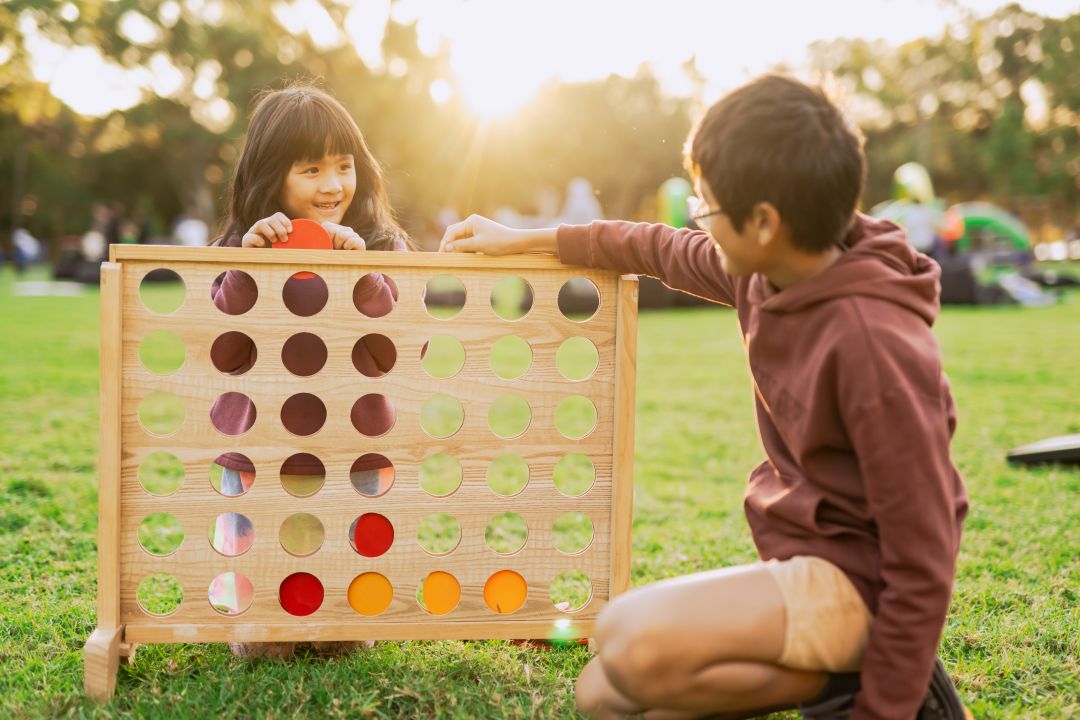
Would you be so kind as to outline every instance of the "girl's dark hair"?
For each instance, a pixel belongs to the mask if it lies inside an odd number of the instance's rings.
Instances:
[[[692,173],[699,173],[734,227],[741,230],[757,202],[768,202],[777,209],[783,222],[791,229],[793,245],[809,252],[821,252],[841,242],[852,223],[864,182],[865,166],[861,134],[820,89],[780,75],[765,75],[735,90],[709,108],[689,137],[685,161]]]
[[[398,240],[410,245],[407,235],[394,220],[380,167],[366,146],[358,126],[340,103],[325,92],[309,85],[299,84],[275,91],[265,91],[259,95],[248,126],[245,144],[236,166],[228,195],[228,211],[220,228],[220,236],[210,244],[240,246],[243,234],[259,220],[282,210],[279,200],[284,178],[295,162],[319,161],[327,154],[350,154],[354,157],[356,173],[356,191],[341,223],[355,230],[365,241],[369,250],[392,249]]]

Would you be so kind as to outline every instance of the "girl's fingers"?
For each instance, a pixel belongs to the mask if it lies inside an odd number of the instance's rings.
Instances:
[[[349,250],[366,250],[366,242],[358,236],[347,239],[342,245],[342,249]]]
[[[269,219],[269,226],[271,227],[276,238],[274,241],[279,242],[286,242],[288,239],[289,228],[287,222],[276,216]]]
[[[242,247],[251,248],[264,248],[269,246],[270,244],[263,236],[255,232],[247,232],[242,239]]]

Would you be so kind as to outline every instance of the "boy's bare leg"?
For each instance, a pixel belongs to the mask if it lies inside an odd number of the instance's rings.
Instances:
[[[776,665],[783,648],[786,618],[782,596],[771,575],[762,566],[744,566],[689,575],[635,589],[615,599],[600,615],[596,629],[598,653],[582,673],[575,688],[579,710],[599,718],[644,713],[649,717],[692,717],[802,702],[816,695],[825,685],[827,674],[794,670]]]

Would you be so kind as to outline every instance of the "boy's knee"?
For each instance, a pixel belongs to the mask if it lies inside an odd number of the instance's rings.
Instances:
[[[669,687],[672,659],[665,656],[663,638],[657,636],[659,631],[647,622],[649,616],[631,597],[624,602],[615,601],[602,612],[597,621],[596,638],[599,657],[606,675],[612,686],[628,698],[648,706],[654,706],[655,702]]]

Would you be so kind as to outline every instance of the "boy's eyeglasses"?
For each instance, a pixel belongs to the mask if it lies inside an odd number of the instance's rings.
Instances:
[[[701,198],[695,195],[692,195],[687,198],[687,210],[689,219],[700,225],[701,221],[713,216],[724,213],[722,209],[710,210],[707,203]]]

